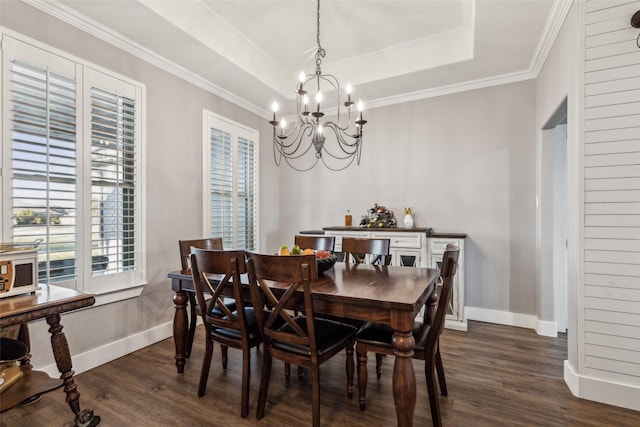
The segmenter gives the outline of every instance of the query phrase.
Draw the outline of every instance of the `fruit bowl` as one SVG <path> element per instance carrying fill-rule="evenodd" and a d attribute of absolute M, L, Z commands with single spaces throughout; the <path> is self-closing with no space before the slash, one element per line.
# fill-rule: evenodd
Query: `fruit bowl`
<path fill-rule="evenodd" d="M 322 275 L 325 271 L 333 267 L 337 260 L 337 256 L 335 254 L 331 254 L 329 257 L 325 258 L 316 258 L 317 262 L 317 266 L 318 276 Z"/>

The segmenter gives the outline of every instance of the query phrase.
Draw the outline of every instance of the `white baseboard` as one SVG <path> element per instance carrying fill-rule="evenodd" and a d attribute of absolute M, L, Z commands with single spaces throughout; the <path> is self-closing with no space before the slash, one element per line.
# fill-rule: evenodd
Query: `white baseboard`
<path fill-rule="evenodd" d="M 564 362 L 564 378 L 565 382 L 574 396 L 581 398 L 637 411 L 640 411 L 640 387 L 600 379 L 578 374 L 573 368 L 567 359 Z"/>
<path fill-rule="evenodd" d="M 557 328 L 555 322 L 542 321 L 536 317 L 538 316 L 496 310 L 473 307 L 465 307 L 465 319 L 472 320 L 518 327 L 533 329 L 540 335 L 553 337 L 557 336 Z"/>
<path fill-rule="evenodd" d="M 72 359 L 73 371 L 77 374 L 84 372 L 128 354 L 160 341 L 172 336 L 173 334 L 173 323 L 169 322 L 153 328 L 104 345 L 79 354 L 73 354 Z M 59 378 L 60 374 L 55 363 L 44 366 L 35 367 L 33 368 L 45 372 L 53 378 Z"/>
<path fill-rule="evenodd" d="M 557 322 L 543 321 L 536 317 L 536 325 L 535 329 L 538 335 L 546 336 L 551 337 L 558 337 L 557 330 Z"/>
<path fill-rule="evenodd" d="M 459 321 L 447 319 L 445 319 L 445 328 L 460 331 L 464 331 L 465 333 L 468 329 L 468 325 L 466 319 L 463 321 Z"/>

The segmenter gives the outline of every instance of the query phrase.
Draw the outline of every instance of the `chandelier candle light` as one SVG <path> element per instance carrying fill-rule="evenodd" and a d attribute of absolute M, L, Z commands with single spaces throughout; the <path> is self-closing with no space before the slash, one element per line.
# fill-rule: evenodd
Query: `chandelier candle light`
<path fill-rule="evenodd" d="M 283 158 L 294 169 L 300 171 L 311 170 L 320 160 L 329 169 L 338 171 L 346 168 L 354 162 L 360 163 L 363 126 L 368 122 L 362 118 L 363 104 L 360 100 L 357 105 L 358 113 L 354 115 L 354 119 L 352 127 L 352 108 L 355 104 L 351 99 L 352 87 L 349 83 L 345 88 L 346 98 L 344 103 L 340 102 L 341 92 L 338 80 L 332 75 L 321 73 L 321 62 L 326 53 L 320 43 L 320 0 L 317 0 L 317 44 L 315 55 L 315 74 L 300 73 L 296 89 L 296 120 L 289 129 L 285 118 L 277 119 L 278 104 L 274 101 L 272 105 L 273 119 L 269 122 L 273 127 L 274 162 L 279 166 Z M 325 115 L 322 109 L 323 92 L 329 93 L 333 91 L 337 94 L 337 122 L 322 120 Z M 311 160 L 304 162 L 301 158 L 310 151 L 312 146 L 315 152 L 315 161 Z M 325 143 L 327 134 L 334 134 L 337 143 L 329 146 Z M 309 95 L 314 88 L 315 109 L 309 105 Z M 340 122 L 345 107 L 347 117 L 345 123 Z M 326 161 L 327 157 L 334 159 Z M 301 161 L 303 166 L 297 166 Z"/>

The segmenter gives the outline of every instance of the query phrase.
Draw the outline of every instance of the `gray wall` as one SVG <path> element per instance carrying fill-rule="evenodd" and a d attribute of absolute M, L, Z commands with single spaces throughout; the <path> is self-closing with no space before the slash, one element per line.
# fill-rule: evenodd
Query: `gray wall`
<path fill-rule="evenodd" d="M 437 231 L 467 233 L 466 250 L 466 306 L 535 315 L 535 81 L 526 81 L 365 111 L 367 120 L 361 164 L 338 173 L 319 168 L 303 173 L 284 168 L 280 176 L 281 201 L 280 240 L 267 249 L 276 251 L 280 243 L 290 244 L 296 231 L 343 224 L 345 212 L 350 209 L 357 224 L 362 214 L 376 202 L 391 208 L 402 221 L 403 207 L 413 206 L 416 227 L 432 227 Z"/>
<path fill-rule="evenodd" d="M 0 25 L 126 76 L 145 84 L 147 97 L 146 136 L 147 272 L 148 284 L 140 297 L 65 315 L 63 325 L 71 343 L 72 353 L 78 354 L 125 338 L 172 321 L 173 316 L 172 294 L 166 272 L 180 268 L 177 240 L 202 237 L 202 113 L 204 108 L 264 132 L 269 130 L 265 120 L 203 90 L 80 31 L 21 2 L 1 0 L 0 5 Z M 260 163 L 268 166 L 260 168 L 261 189 L 270 197 L 261 197 L 263 214 L 260 218 L 261 240 L 266 240 L 265 236 L 274 233 L 278 226 L 277 170 L 272 164 L 272 153 L 263 147 L 260 151 Z M 35 366 L 53 363 L 46 324 L 32 326 Z"/>

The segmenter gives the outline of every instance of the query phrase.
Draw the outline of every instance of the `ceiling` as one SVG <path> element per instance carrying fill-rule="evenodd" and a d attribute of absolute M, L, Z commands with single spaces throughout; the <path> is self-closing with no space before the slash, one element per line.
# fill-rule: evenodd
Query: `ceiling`
<path fill-rule="evenodd" d="M 363 100 L 367 108 L 532 78 L 536 76 L 572 0 L 321 0 L 320 43 L 327 53 L 322 62 L 322 71 L 336 76 L 343 87 L 351 82 L 354 97 Z M 262 116 L 269 117 L 271 101 L 276 100 L 291 111 L 297 77 L 301 71 L 313 73 L 315 69 L 313 54 L 316 43 L 316 1 L 308 0 L 23 0 L 39 8 Z"/>

